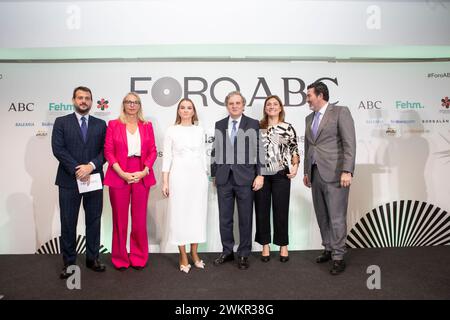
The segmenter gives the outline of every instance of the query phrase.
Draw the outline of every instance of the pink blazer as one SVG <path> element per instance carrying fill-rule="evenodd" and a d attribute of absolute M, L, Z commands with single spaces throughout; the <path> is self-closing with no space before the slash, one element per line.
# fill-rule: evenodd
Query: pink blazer
<path fill-rule="evenodd" d="M 127 167 L 128 155 L 128 149 L 126 131 L 126 125 L 118 120 L 111 120 L 108 124 L 105 141 L 104 151 L 105 157 L 108 162 L 108 168 L 104 180 L 104 184 L 111 187 L 122 187 L 127 184 L 115 171 L 111 166 L 115 163 L 119 163 L 120 167 L 123 169 Z M 153 128 L 151 122 L 144 123 L 140 122 L 138 124 L 141 142 L 141 161 L 142 167 L 147 166 L 149 169 L 149 174 L 143 178 L 144 185 L 149 188 L 156 183 L 154 172 L 152 167 L 157 157 L 157 151 L 155 141 Z"/>

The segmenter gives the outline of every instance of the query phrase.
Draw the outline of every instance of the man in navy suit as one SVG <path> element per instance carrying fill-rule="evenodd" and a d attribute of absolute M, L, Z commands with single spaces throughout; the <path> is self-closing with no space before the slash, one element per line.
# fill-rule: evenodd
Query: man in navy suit
<path fill-rule="evenodd" d="M 264 149 L 260 148 L 259 129 L 259 122 L 244 115 L 245 99 L 239 91 L 233 91 L 226 96 L 225 103 L 229 116 L 215 123 L 215 138 L 212 152 L 211 169 L 211 174 L 217 187 L 219 209 L 220 231 L 223 250 L 219 257 L 214 261 L 214 265 L 220 265 L 228 261 L 234 260 L 233 246 L 234 248 L 233 224 L 234 206 L 237 199 L 239 222 L 239 246 L 237 250 L 239 270 L 249 268 L 248 259 L 251 251 L 252 239 L 252 219 L 254 191 L 258 190 L 263 186 L 264 178 L 261 174 L 261 164 L 260 160 L 265 158 L 258 153 Z"/>
<path fill-rule="evenodd" d="M 55 184 L 59 187 L 59 196 L 61 231 L 61 248 L 64 266 L 59 278 L 66 279 L 72 274 L 67 271 L 68 266 L 76 264 L 76 233 L 79 209 L 82 200 L 85 213 L 86 229 L 86 266 L 97 272 L 105 272 L 105 267 L 99 260 L 100 234 L 100 228 L 103 199 L 103 189 L 80 194 L 78 190 L 77 179 L 85 182 L 90 180 L 90 174 L 100 173 L 103 182 L 103 171 L 104 157 L 103 152 L 106 130 L 106 123 L 102 120 L 89 115 L 92 104 L 92 94 L 89 88 L 80 86 L 74 89 L 72 101 L 75 109 L 74 113 L 59 117 L 55 121 L 52 136 L 52 148 L 54 156 L 58 159 L 59 163 Z"/>

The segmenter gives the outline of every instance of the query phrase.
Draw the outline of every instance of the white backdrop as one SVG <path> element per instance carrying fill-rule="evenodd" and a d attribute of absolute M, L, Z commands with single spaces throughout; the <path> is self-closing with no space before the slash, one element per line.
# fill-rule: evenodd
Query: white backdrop
<path fill-rule="evenodd" d="M 122 97 L 131 90 L 134 77 L 134 89 L 140 91 L 145 115 L 154 123 L 158 151 L 162 151 L 164 132 L 175 120 L 176 102 L 188 91 L 203 91 L 207 107 L 200 95 L 189 94 L 196 104 L 200 121 L 210 136 L 213 132 L 214 122 L 226 116 L 226 109 L 213 100 L 223 101 L 226 94 L 238 85 L 250 104 L 245 112 L 249 117 L 261 118 L 263 98 L 269 93 L 277 94 L 292 106 L 286 106 L 286 120 L 294 125 L 299 137 L 300 148 L 303 153 L 304 118 L 310 112 L 305 101 L 306 85 L 322 77 L 330 88 L 330 101 L 349 106 L 355 120 L 357 140 L 356 172 L 350 195 L 348 226 L 349 231 L 359 219 L 374 208 L 392 201 L 405 200 L 423 201 L 448 211 L 450 207 L 450 199 L 448 189 L 450 178 L 450 108 L 446 99 L 450 94 L 450 63 L 349 63 L 299 62 L 143 62 L 97 63 L 16 63 L 0 64 L 1 147 L 0 222 L 0 254 L 33 253 L 60 233 L 58 198 L 57 188 L 54 184 L 57 162 L 51 150 L 52 125 L 56 117 L 72 112 L 63 108 L 71 104 L 72 89 L 81 84 L 92 88 L 94 100 L 91 114 L 107 120 L 117 118 Z M 310 190 L 303 186 L 301 173 L 292 183 L 290 214 L 290 249 L 320 249 L 320 238 L 311 201 Z M 166 243 L 167 230 L 165 209 L 167 201 L 161 196 L 161 156 L 154 167 L 158 182 L 151 190 L 148 206 L 148 223 L 150 252 L 173 252 L 177 248 Z M 216 190 L 209 185 L 208 241 L 199 248 L 203 251 L 221 251 Z M 112 222 L 108 193 L 105 189 L 101 243 L 110 250 Z M 84 218 L 81 213 L 78 234 L 84 234 Z M 108 100 L 107 108 L 101 109 L 100 99 Z"/>

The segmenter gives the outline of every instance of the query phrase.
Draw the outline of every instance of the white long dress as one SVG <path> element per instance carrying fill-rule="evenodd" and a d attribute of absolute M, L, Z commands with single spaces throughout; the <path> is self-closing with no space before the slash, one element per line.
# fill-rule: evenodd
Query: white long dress
<path fill-rule="evenodd" d="M 190 126 L 175 125 L 168 128 L 165 137 L 164 144 L 163 165 L 162 172 L 169 172 L 169 194 L 167 211 L 169 224 L 169 229 L 168 242 L 177 245 L 181 245 L 206 242 L 207 208 L 208 186 L 208 177 L 207 173 L 205 141 L 203 128 L 194 125 Z"/>

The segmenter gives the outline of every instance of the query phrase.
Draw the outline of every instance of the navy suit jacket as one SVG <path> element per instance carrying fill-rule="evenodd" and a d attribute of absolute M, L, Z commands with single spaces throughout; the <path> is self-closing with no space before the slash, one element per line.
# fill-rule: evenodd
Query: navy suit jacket
<path fill-rule="evenodd" d="M 231 170 L 233 170 L 233 176 L 236 184 L 242 186 L 247 185 L 251 186 L 256 176 L 261 174 L 261 169 L 264 164 L 260 162 L 265 158 L 259 155 L 260 151 L 264 150 L 261 143 L 259 128 L 259 122 L 252 118 L 242 115 L 237 136 L 237 140 L 233 147 L 231 143 L 228 132 L 228 126 L 229 116 L 215 123 L 215 136 L 212 153 L 211 166 L 211 176 L 216 178 L 216 185 L 222 185 L 226 184 Z"/>
<path fill-rule="evenodd" d="M 106 122 L 90 115 L 88 121 L 88 129 L 86 142 L 83 141 L 81 129 L 75 113 L 56 118 L 53 128 L 52 137 L 52 148 L 54 156 L 58 159 L 59 163 L 55 184 L 61 187 L 70 188 L 77 188 L 75 172 L 78 165 L 93 162 L 96 168 L 92 173 L 100 173 L 103 182 L 103 165 L 105 161 L 103 152 L 106 132 Z"/>

